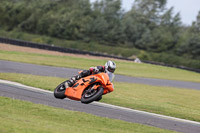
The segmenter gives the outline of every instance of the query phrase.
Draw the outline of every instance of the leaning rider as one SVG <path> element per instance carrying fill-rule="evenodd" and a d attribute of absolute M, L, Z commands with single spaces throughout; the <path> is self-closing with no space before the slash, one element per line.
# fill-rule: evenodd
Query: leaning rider
<path fill-rule="evenodd" d="M 74 85 L 76 81 L 80 79 L 81 78 L 94 74 L 96 74 L 100 72 L 106 72 L 104 73 L 109 72 L 115 73 L 114 72 L 116 68 L 116 66 L 115 62 L 109 60 L 109 61 L 106 62 L 105 66 L 102 66 L 92 67 L 88 70 L 84 70 L 80 73 L 78 75 L 74 76 L 69 80 L 67 80 L 68 86 L 70 87 Z M 66 87 L 66 84 L 65 85 Z"/>

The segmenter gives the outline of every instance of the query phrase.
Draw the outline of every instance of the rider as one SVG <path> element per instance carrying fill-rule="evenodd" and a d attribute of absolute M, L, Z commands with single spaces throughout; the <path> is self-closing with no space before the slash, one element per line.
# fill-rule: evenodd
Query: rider
<path fill-rule="evenodd" d="M 102 66 L 92 67 L 88 70 L 84 70 L 80 73 L 78 75 L 74 76 L 67 82 L 69 87 L 73 86 L 75 84 L 76 80 L 80 80 L 79 79 L 90 75 L 99 73 L 100 72 L 106 72 L 104 73 L 109 72 L 115 73 L 114 72 L 116 68 L 116 66 L 115 62 L 109 60 L 109 61 L 106 62 L 105 66 Z"/>

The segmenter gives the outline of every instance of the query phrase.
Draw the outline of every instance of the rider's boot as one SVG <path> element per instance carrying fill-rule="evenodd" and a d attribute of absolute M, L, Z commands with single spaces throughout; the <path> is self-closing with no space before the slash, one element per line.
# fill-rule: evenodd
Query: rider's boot
<path fill-rule="evenodd" d="M 66 88 L 71 87 L 73 86 L 75 82 L 74 81 L 70 79 L 71 80 L 67 80 L 65 83 L 65 86 Z"/>
<path fill-rule="evenodd" d="M 71 78 L 71 79 L 66 81 L 65 84 L 65 86 L 66 88 L 71 87 L 75 84 L 75 82 L 81 78 L 81 76 L 79 75 L 77 75 Z"/>

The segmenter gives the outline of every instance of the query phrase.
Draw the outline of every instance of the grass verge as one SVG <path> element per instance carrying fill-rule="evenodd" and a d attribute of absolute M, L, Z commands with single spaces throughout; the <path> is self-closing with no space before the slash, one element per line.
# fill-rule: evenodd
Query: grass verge
<path fill-rule="evenodd" d="M 87 57 L 82 57 L 62 56 L 48 55 L 42 54 L 28 53 L 24 52 L 0 51 L 0 59 L 3 60 L 7 60 L 12 61 L 29 63 L 36 64 L 53 66 L 66 67 L 83 69 L 87 69 L 92 66 L 100 65 L 104 65 L 107 60 L 105 59 L 91 59 Z M 185 81 L 200 82 L 200 74 L 193 72 L 188 71 L 179 69 L 160 66 L 148 64 L 144 64 L 144 63 L 140 64 L 126 61 L 122 61 L 116 60 L 117 68 L 116 73 L 118 74 L 137 77 L 160 78 L 158 79 L 162 79 L 179 80 Z"/>
<path fill-rule="evenodd" d="M 120 106 L 146 111 L 170 116 L 186 119 L 192 120 L 200 122 L 200 91 L 198 90 L 183 89 L 168 87 L 161 87 L 146 85 L 126 83 L 121 83 L 115 82 L 115 91 L 109 94 L 105 95 L 101 101 L 107 103 Z M 40 76 L 28 75 L 22 74 L 4 73 L 0 73 L 0 79 L 4 79 L 21 83 L 27 85 L 37 87 L 44 89 L 53 91 L 56 86 L 60 83 L 67 79 L 60 78 Z"/>
<path fill-rule="evenodd" d="M 108 133 L 129 133 L 127 132 L 136 133 L 160 133 L 173 132 L 171 131 L 165 130 L 153 127 L 125 122 L 123 121 L 100 117 L 85 113 L 65 110 L 63 109 L 55 108 L 38 104 L 34 104 L 30 102 L 23 101 L 10 99 L 11 98 L 0 97 L 0 122 L 1 120 L 0 129 L 0 133 L 35 133 L 67 133 L 103 133 L 101 132 Z"/>

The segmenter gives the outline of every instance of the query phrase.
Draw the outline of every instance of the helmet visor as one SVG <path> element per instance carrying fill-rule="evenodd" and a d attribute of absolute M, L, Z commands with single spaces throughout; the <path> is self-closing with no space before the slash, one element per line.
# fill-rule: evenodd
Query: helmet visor
<path fill-rule="evenodd" d="M 108 67 L 108 71 L 114 73 L 115 69 L 115 68 Z"/>

